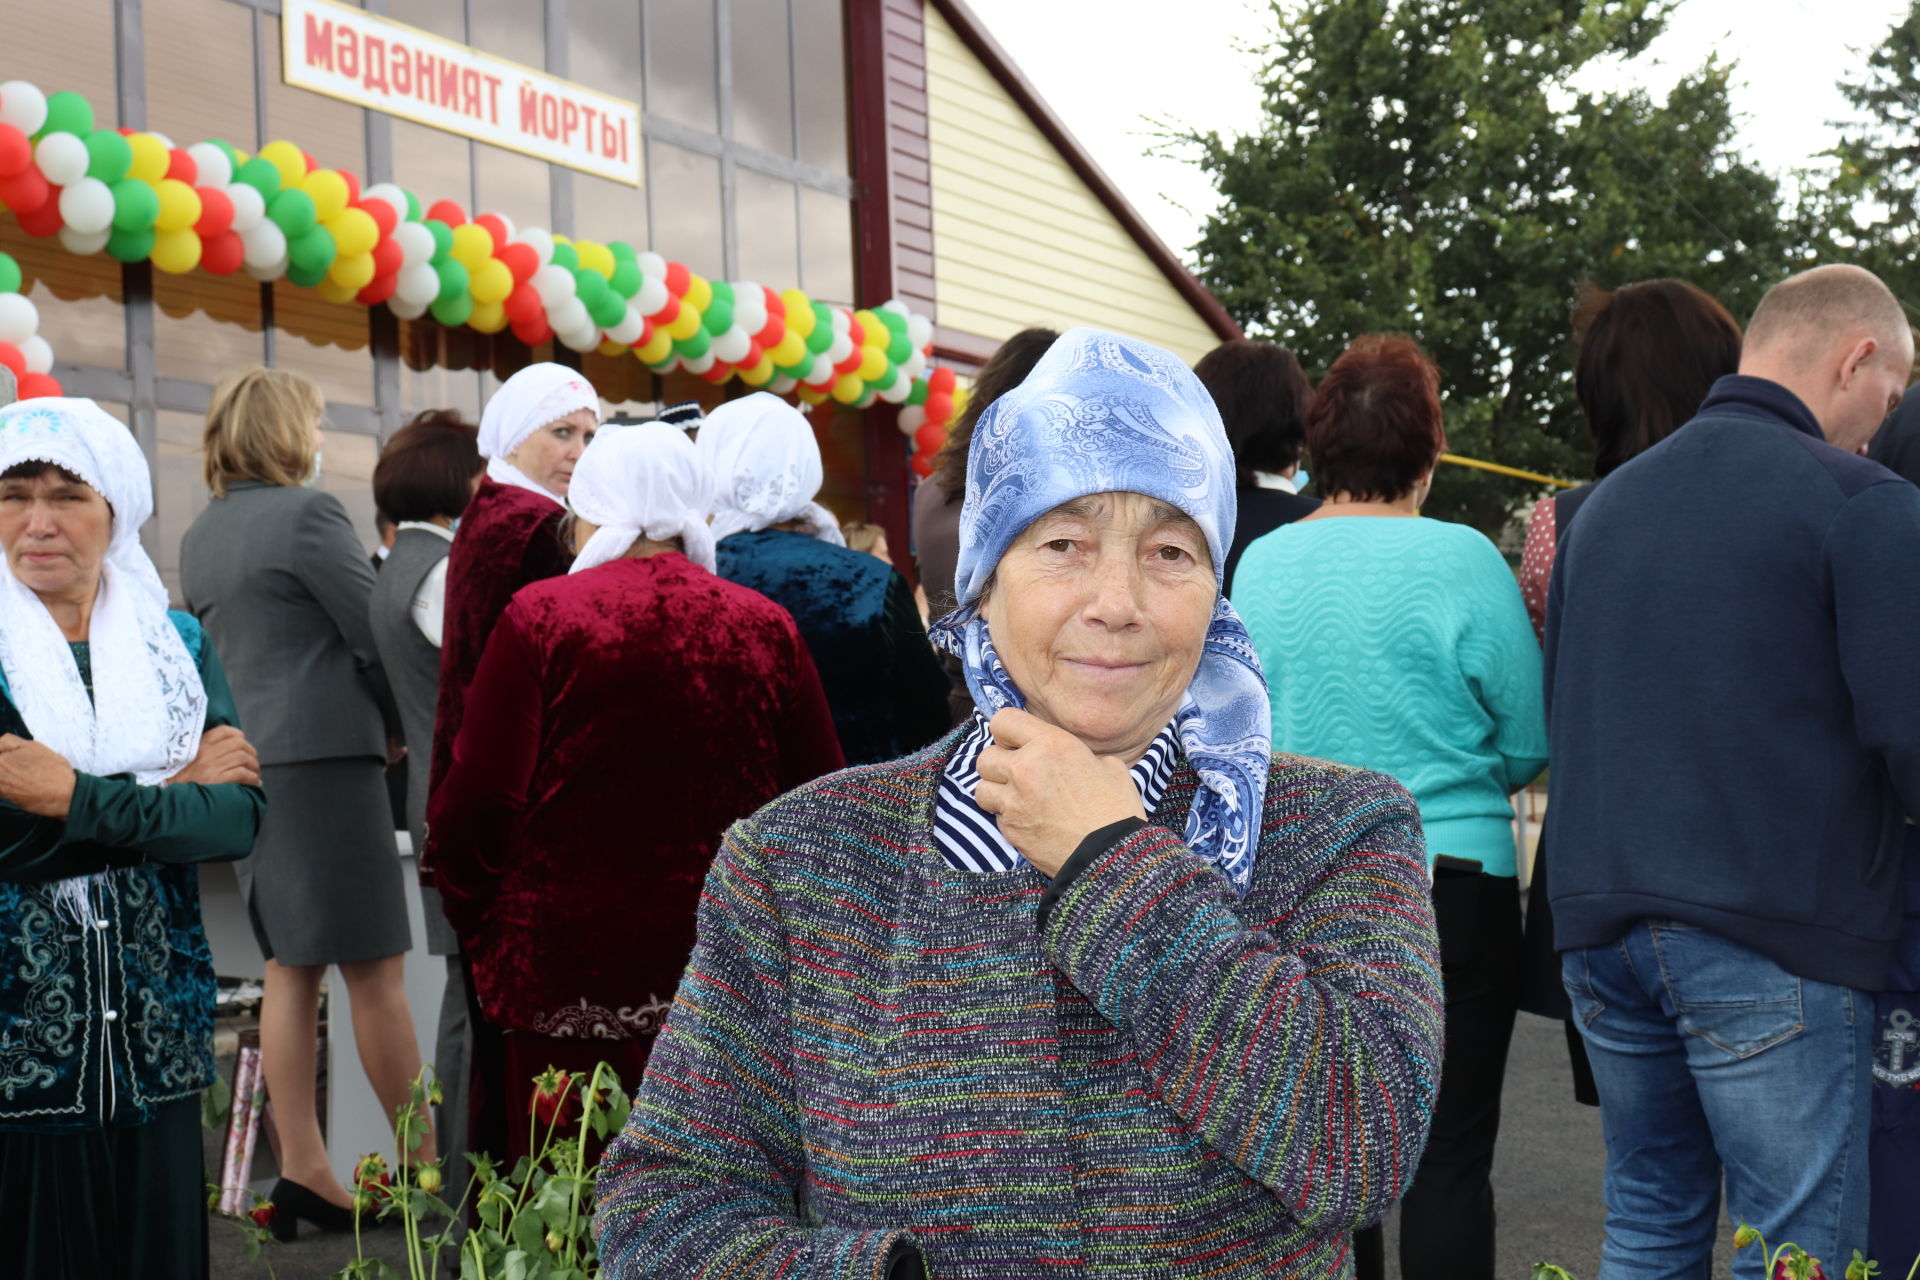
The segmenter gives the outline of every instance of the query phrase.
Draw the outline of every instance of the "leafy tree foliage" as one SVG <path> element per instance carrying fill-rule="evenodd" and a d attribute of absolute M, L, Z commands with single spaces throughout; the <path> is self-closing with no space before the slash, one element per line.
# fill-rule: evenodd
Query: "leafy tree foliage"
<path fill-rule="evenodd" d="M 1869 56 L 1861 74 L 1842 81 L 1841 89 L 1860 115 L 1835 150 L 1840 170 L 1830 183 L 1813 191 L 1821 211 L 1813 220 L 1830 236 L 1830 249 L 1879 273 L 1912 310 L 1920 301 L 1920 197 L 1915 190 L 1920 181 L 1920 2 Z"/>

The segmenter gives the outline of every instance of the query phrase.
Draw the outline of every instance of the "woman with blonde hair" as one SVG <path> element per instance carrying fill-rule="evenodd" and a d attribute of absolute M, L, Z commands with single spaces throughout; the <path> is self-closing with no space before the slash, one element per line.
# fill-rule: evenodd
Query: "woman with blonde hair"
<path fill-rule="evenodd" d="M 403 1102 L 421 1063 L 403 984 L 403 958 L 412 943 L 383 775 L 397 716 L 378 657 L 368 612 L 375 575 L 340 501 L 308 483 L 318 474 L 325 401 L 311 380 L 290 371 L 255 368 L 227 375 L 214 389 L 204 434 L 205 477 L 214 498 L 186 533 L 181 550 L 182 594 L 226 661 L 236 703 L 258 750 L 269 812 L 251 856 L 239 865 L 242 891 L 266 965 L 261 1021 L 263 1064 L 281 1138 L 277 1228 L 287 1238 L 302 1218 L 323 1229 L 351 1229 L 350 1196 L 330 1167 L 315 1108 L 317 999 L 328 966 L 337 965 L 345 979 L 362 1066 L 388 1112 Z M 431 1136 L 416 1157 L 434 1159 Z"/>

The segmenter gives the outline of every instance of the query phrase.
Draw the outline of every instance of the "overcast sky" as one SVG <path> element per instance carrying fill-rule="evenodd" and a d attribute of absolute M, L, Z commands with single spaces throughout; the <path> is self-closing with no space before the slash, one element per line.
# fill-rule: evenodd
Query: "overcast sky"
<path fill-rule="evenodd" d="M 1191 162 L 1144 156 L 1155 117 L 1228 132 L 1245 131 L 1258 120 L 1257 59 L 1236 47 L 1266 38 L 1274 22 L 1263 0 L 971 0 L 973 10 L 1085 147 L 1153 226 L 1185 258 L 1215 197 L 1210 184 Z M 1742 145 L 1759 164 L 1783 175 L 1810 163 L 1836 136 L 1829 123 L 1848 114 L 1835 82 L 1861 65 L 1906 8 L 1908 0 L 1684 0 L 1668 29 L 1648 54 L 1628 65 L 1593 68 L 1582 84 L 1595 89 L 1639 83 L 1658 95 L 1712 54 L 1735 61 L 1734 107 L 1745 118 Z"/>

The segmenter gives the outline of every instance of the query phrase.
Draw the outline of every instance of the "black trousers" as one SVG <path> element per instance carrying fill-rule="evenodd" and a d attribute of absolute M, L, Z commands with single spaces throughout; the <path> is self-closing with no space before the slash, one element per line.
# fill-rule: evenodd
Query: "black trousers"
<path fill-rule="evenodd" d="M 1516 1012 L 1522 966 L 1522 928 L 1517 879 L 1441 869 L 1435 874 L 1434 905 L 1441 949 L 1445 1002 L 1445 1045 L 1441 1081 L 1428 1143 L 1413 1181 L 1400 1206 L 1400 1269 L 1403 1280 L 1491 1280 L 1495 1271 L 1495 1212 L 1490 1176 L 1499 1126 L 1501 1093 Z M 1378 1225 L 1355 1234 L 1355 1261 L 1358 1280 L 1380 1280 L 1384 1273 L 1384 1252 Z"/>

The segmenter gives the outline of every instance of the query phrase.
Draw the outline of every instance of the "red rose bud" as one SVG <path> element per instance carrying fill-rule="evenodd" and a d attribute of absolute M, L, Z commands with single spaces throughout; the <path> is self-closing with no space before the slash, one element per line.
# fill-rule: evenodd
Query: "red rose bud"
<path fill-rule="evenodd" d="M 354 1170 L 353 1183 L 356 1190 L 364 1194 L 370 1203 L 386 1197 L 392 1181 L 383 1158 L 377 1154 L 370 1154 L 361 1158 Z"/>
<path fill-rule="evenodd" d="M 535 1079 L 535 1088 L 530 1103 L 530 1113 L 543 1125 L 552 1126 L 565 1120 L 578 1097 L 569 1074 L 550 1067 Z"/>
<path fill-rule="evenodd" d="M 277 1211 L 273 1202 L 267 1201 L 258 1204 L 250 1210 L 248 1216 L 255 1226 L 262 1229 L 268 1228 L 275 1219 Z"/>

